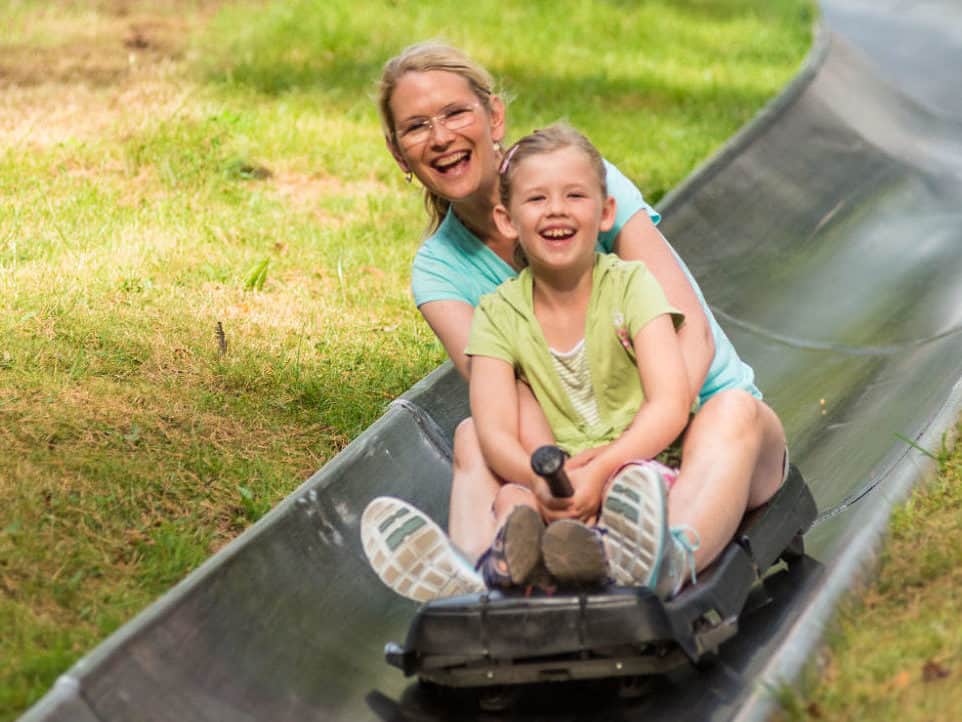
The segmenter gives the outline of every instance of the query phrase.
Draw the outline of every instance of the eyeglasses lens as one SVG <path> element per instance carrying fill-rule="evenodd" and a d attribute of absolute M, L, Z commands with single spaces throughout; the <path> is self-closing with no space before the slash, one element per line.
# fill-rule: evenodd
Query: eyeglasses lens
<path fill-rule="evenodd" d="M 439 123 L 445 128 L 451 131 L 461 130 L 473 124 L 476 118 L 476 106 L 459 106 L 413 124 L 401 130 L 398 136 L 403 145 L 410 147 L 418 145 L 427 141 L 435 127 L 435 123 Z"/>

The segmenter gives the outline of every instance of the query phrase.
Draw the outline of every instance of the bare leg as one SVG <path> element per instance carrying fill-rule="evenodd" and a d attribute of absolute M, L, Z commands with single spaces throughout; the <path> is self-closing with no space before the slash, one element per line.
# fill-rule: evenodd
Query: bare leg
<path fill-rule="evenodd" d="M 701 570 L 717 557 L 732 538 L 745 512 L 767 501 L 779 487 L 782 481 L 785 435 L 781 422 L 772 409 L 746 392 L 734 390 L 715 394 L 695 416 L 685 436 L 680 473 L 668 497 L 670 526 L 687 525 L 698 531 L 700 546 L 695 554 L 696 569 Z"/>
<path fill-rule="evenodd" d="M 453 543 L 459 547 L 473 563 L 490 545 L 497 529 L 496 519 L 492 512 L 493 503 L 502 485 L 501 481 L 490 469 L 483 458 L 472 419 L 468 418 L 460 423 L 454 434 L 453 469 L 449 514 L 449 535 Z"/>
<path fill-rule="evenodd" d="M 460 423 L 454 435 L 452 482 L 449 512 L 449 537 L 473 562 L 490 546 L 499 527 L 516 504 L 525 504 L 538 509 L 531 493 L 517 487 L 508 487 L 501 493 L 503 482 L 489 468 L 483 457 L 473 420 L 469 418 Z M 519 425 L 522 446 L 530 452 L 541 445 L 554 442 L 544 415 L 527 385 L 519 382 Z"/>

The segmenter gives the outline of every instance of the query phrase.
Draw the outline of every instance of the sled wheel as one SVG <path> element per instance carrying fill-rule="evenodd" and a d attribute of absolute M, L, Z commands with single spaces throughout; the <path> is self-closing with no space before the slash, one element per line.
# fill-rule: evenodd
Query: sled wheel
<path fill-rule="evenodd" d="M 619 678 L 617 691 L 619 699 L 637 699 L 650 693 L 654 687 L 654 680 L 649 676 L 631 676 Z"/>
<path fill-rule="evenodd" d="M 418 680 L 418 688 L 420 692 L 429 697 L 436 698 L 444 695 L 448 688 L 435 682 L 419 677 Z"/>
<path fill-rule="evenodd" d="M 797 534 L 782 552 L 780 558 L 790 565 L 803 557 L 805 553 L 803 535 Z"/>
<path fill-rule="evenodd" d="M 492 686 L 478 689 L 478 706 L 481 711 L 491 713 L 503 712 L 511 708 L 517 699 L 518 695 L 518 690 L 508 686 Z"/>

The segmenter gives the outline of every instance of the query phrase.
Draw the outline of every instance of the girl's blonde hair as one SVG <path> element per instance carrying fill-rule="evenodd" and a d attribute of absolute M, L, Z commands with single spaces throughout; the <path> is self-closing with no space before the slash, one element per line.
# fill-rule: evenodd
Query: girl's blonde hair
<path fill-rule="evenodd" d="M 378 85 L 378 108 L 385 137 L 395 151 L 400 151 L 397 142 L 395 122 L 390 103 L 398 82 L 406 73 L 439 70 L 456 74 L 466 79 L 481 104 L 489 114 L 492 109 L 491 98 L 495 94 L 493 78 L 487 70 L 458 49 L 439 41 L 433 40 L 411 45 L 385 63 Z M 435 231 L 443 220 L 450 205 L 447 200 L 425 189 L 425 206 L 429 216 L 428 234 Z"/>
<path fill-rule="evenodd" d="M 501 204 L 507 208 L 509 204 L 513 177 L 521 162 L 527 158 L 549 153 L 569 147 L 573 147 L 582 150 L 588 158 L 596 173 L 603 197 L 607 197 L 606 170 L 601 154 L 587 137 L 567 124 L 558 122 L 521 138 L 506 151 L 499 173 L 500 177 L 499 191 Z"/>

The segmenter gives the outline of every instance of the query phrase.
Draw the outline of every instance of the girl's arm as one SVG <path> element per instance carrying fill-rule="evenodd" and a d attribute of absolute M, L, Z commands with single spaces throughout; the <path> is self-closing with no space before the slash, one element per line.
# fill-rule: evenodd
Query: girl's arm
<path fill-rule="evenodd" d="M 663 314 L 653 319 L 638 330 L 632 340 L 645 399 L 628 428 L 589 463 L 598 465 L 605 479 L 626 461 L 643 458 L 652 458 L 662 451 L 681 434 L 688 421 L 691 405 L 678 335 L 668 314 Z"/>
<path fill-rule="evenodd" d="M 457 369 L 466 380 L 470 379 L 471 359 L 463 353 L 467 345 L 475 308 L 463 301 L 449 300 L 425 302 L 419 308 L 423 316 L 441 342 Z M 532 451 L 540 445 L 553 443 L 553 437 L 542 410 L 527 384 L 516 382 L 518 399 L 512 408 L 520 409 L 520 440 L 526 450 Z"/>
<path fill-rule="evenodd" d="M 670 303 L 685 315 L 685 323 L 678 331 L 684 365 L 687 372 L 690 401 L 694 401 L 701 389 L 714 355 L 714 344 L 707 318 L 695 292 L 667 242 L 645 212 L 638 212 L 622 227 L 615 241 L 614 250 L 622 259 L 643 261 L 662 287 Z"/>
<path fill-rule="evenodd" d="M 484 356 L 474 356 L 472 360 L 472 373 L 470 385 L 470 399 L 471 411 L 484 459 L 490 468 L 502 479 L 523 485 L 533 490 L 543 504 L 554 502 L 545 482 L 532 471 L 530 463 L 530 450 L 521 439 L 519 417 L 519 385 L 511 365 L 503 360 Z"/>

